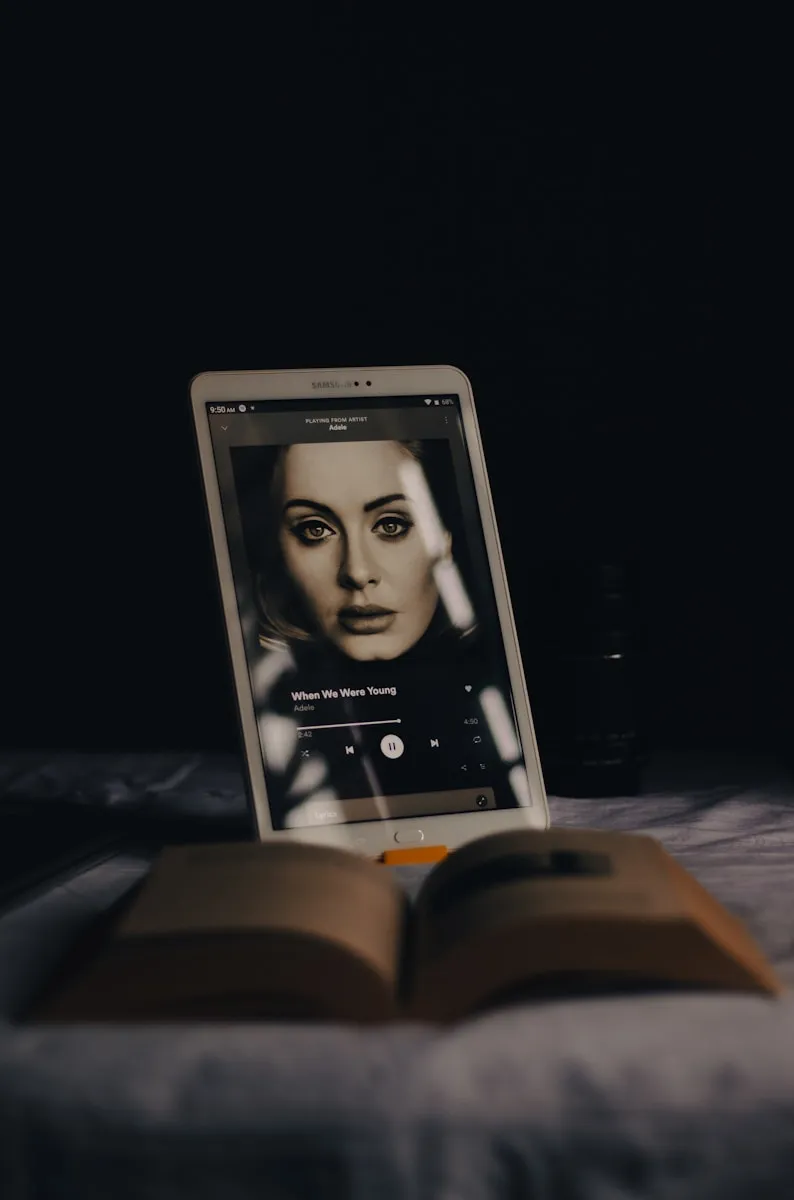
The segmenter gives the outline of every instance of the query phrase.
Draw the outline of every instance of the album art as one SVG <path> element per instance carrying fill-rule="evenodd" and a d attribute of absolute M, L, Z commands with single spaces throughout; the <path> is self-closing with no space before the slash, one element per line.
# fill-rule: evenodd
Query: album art
<path fill-rule="evenodd" d="M 476 634 L 478 624 L 449 444 L 444 438 L 405 442 L 391 440 L 299 443 L 280 446 L 235 447 L 231 452 L 246 553 L 254 588 L 259 643 L 263 649 L 289 649 L 299 663 L 344 657 L 354 663 L 392 662 L 406 657 L 443 660 Z"/>

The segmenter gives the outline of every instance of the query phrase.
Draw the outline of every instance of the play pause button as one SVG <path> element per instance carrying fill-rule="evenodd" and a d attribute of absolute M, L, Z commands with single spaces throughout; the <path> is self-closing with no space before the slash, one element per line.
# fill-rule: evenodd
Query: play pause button
<path fill-rule="evenodd" d="M 384 756 L 390 759 L 395 759 L 400 757 L 404 751 L 404 744 L 401 738 L 394 734 L 387 734 L 382 739 L 380 743 L 380 749 Z"/>

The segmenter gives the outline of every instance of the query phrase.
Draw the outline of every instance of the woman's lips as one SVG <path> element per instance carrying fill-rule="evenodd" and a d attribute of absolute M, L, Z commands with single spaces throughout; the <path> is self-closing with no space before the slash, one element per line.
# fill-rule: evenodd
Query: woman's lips
<path fill-rule="evenodd" d="M 340 626 L 348 632 L 357 635 L 366 635 L 382 633 L 390 627 L 396 618 L 396 612 L 379 606 L 348 606 L 338 611 L 337 618 Z"/>

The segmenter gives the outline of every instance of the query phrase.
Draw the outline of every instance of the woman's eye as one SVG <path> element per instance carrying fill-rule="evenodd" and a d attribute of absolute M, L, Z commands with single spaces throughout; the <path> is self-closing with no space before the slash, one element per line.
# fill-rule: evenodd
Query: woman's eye
<path fill-rule="evenodd" d="M 403 517 L 395 516 L 384 516 L 377 521 L 374 528 L 380 535 L 388 539 L 395 539 L 406 535 L 412 526 L 412 522 Z"/>
<path fill-rule="evenodd" d="M 334 532 L 326 523 L 319 521 L 308 521 L 294 526 L 293 531 L 300 539 L 306 543 L 316 543 L 325 541 L 334 536 Z"/>

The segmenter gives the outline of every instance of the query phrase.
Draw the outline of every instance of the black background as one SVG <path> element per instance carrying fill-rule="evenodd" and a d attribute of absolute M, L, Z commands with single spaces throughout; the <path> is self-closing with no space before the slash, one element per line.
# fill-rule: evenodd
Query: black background
<path fill-rule="evenodd" d="M 235 715 L 186 399 L 190 376 L 205 369 L 451 362 L 473 380 L 519 630 L 530 646 L 534 598 L 546 559 L 559 553 L 631 558 L 643 568 L 649 639 L 652 744 L 782 748 L 792 741 L 792 672 L 789 463 L 785 387 L 769 375 L 761 314 L 767 293 L 758 236 L 765 222 L 764 112 L 747 72 L 747 49 L 720 29 L 658 28 L 527 30 L 492 21 L 432 28 L 386 10 L 347 5 L 319 15 L 301 8 L 294 26 L 146 24 L 122 12 L 82 27 L 71 13 L 15 29 L 6 192 L 14 213 L 6 225 L 6 340 L 1 424 L 4 498 L 2 744 L 22 747 L 235 748 Z"/>

